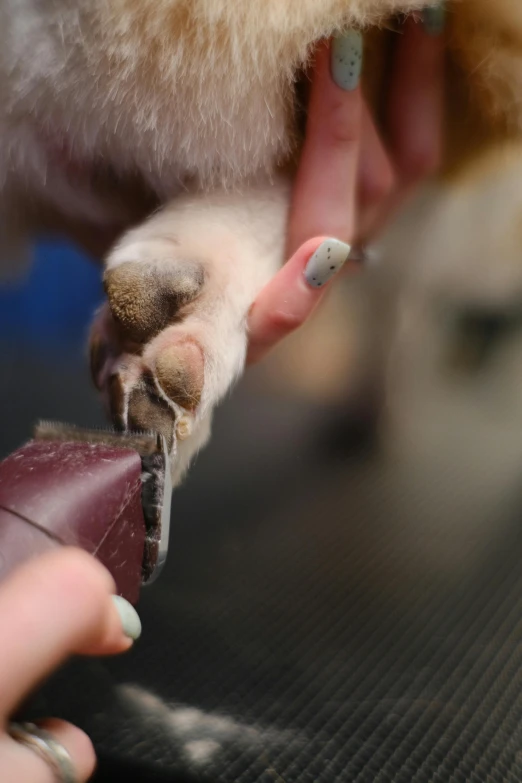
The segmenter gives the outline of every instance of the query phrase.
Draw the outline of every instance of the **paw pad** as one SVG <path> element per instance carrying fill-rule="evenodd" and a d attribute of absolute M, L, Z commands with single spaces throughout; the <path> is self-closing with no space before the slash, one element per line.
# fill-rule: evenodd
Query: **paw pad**
<path fill-rule="evenodd" d="M 204 285 L 204 270 L 202 265 L 196 262 L 188 262 L 164 260 L 143 262 L 125 262 L 105 273 L 104 284 L 112 315 L 122 334 L 124 340 L 141 344 L 147 342 L 176 320 L 180 309 L 197 297 Z"/>
<path fill-rule="evenodd" d="M 204 376 L 204 366 L 201 348 L 193 341 L 187 341 L 182 343 L 169 346 L 157 357 L 155 364 L 155 376 L 160 387 L 167 397 L 186 410 L 192 411 L 196 409 L 201 399 Z"/>
<path fill-rule="evenodd" d="M 109 301 L 110 312 L 106 309 L 91 337 L 91 371 L 97 388 L 104 391 L 114 426 L 120 430 L 155 430 L 165 437 L 168 447 L 172 449 L 175 439 L 184 440 L 191 434 L 194 414 L 201 400 L 204 381 L 204 356 L 202 348 L 182 323 L 188 312 L 181 309 L 198 297 L 204 282 L 203 266 L 195 262 L 171 261 L 145 261 L 140 263 L 125 262 L 106 273 L 104 282 Z M 163 334 L 150 346 L 151 341 L 167 328 L 179 322 L 184 331 Z"/>

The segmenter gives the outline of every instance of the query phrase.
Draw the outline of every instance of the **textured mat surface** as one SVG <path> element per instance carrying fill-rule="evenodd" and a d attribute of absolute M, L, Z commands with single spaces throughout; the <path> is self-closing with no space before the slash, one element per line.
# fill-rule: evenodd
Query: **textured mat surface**
<path fill-rule="evenodd" d="M 191 507 L 190 491 L 181 499 L 168 572 L 142 599 L 144 637 L 131 654 L 116 661 L 77 665 L 62 673 L 41 709 L 60 703 L 62 713 L 86 727 L 102 756 L 101 781 L 114 763 L 135 764 L 127 773 L 136 780 L 298 781 L 522 781 L 522 622 L 521 531 L 515 503 L 492 517 L 488 508 L 474 519 L 459 520 L 457 496 L 452 520 L 447 514 L 452 503 L 446 495 L 437 514 L 434 493 L 420 483 L 417 496 L 412 488 L 412 473 L 372 465 L 349 469 L 303 460 L 299 476 L 287 470 L 284 488 L 278 487 L 276 509 L 262 505 L 261 470 L 255 482 L 226 497 L 201 498 L 200 510 Z M 249 513 L 237 513 L 243 493 L 254 499 Z"/>

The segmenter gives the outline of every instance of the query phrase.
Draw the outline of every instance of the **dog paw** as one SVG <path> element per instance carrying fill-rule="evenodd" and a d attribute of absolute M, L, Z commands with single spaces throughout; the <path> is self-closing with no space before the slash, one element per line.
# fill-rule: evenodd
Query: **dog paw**
<path fill-rule="evenodd" d="M 155 430 L 164 436 L 173 459 L 173 479 L 180 480 L 194 453 L 208 440 L 212 409 L 242 370 L 246 349 L 246 330 L 243 317 L 232 318 L 226 294 L 217 284 L 204 261 L 179 258 L 179 247 L 168 241 L 148 239 L 118 250 L 110 260 L 103 279 L 108 301 L 97 316 L 91 335 L 90 354 L 92 376 L 103 397 L 114 425 L 118 430 Z"/>

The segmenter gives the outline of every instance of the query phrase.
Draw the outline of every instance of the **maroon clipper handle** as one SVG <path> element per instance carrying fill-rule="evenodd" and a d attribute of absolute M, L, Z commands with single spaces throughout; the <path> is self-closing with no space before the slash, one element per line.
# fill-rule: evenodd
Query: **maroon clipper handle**
<path fill-rule="evenodd" d="M 142 502 L 142 462 L 136 450 L 103 444 L 80 442 L 40 441 L 32 440 L 0 463 L 0 581 L 15 567 L 29 558 L 64 545 L 81 547 L 101 561 L 114 576 L 118 593 L 134 604 L 138 599 L 142 578 L 146 531 Z"/>

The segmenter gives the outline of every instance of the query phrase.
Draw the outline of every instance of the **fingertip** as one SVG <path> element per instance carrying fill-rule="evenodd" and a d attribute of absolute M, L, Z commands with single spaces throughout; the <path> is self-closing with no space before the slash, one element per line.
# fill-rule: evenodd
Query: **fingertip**
<path fill-rule="evenodd" d="M 324 248 L 325 252 L 325 259 L 332 262 L 328 266 L 329 271 L 336 271 L 348 259 L 351 248 L 349 244 L 332 236 L 317 236 L 303 242 L 293 253 L 287 262 L 263 290 L 260 297 L 256 302 L 262 301 L 268 305 L 272 298 L 277 299 L 280 294 L 290 292 L 297 284 L 300 288 L 304 283 L 307 290 L 317 294 L 321 293 L 317 289 L 321 287 L 310 283 L 317 283 L 318 280 L 313 281 L 313 277 L 306 273 L 317 254 Z M 336 257 L 332 261 L 332 255 Z M 337 263 L 342 259 L 342 263 Z M 333 265 L 334 269 L 329 268 Z"/>
<path fill-rule="evenodd" d="M 123 654 L 129 651 L 134 645 L 134 641 L 123 634 L 120 623 L 109 624 L 103 638 L 88 646 L 82 649 L 80 654 L 86 656 L 110 656 Z"/>
<path fill-rule="evenodd" d="M 316 236 L 305 241 L 297 248 L 287 263 L 286 265 L 300 263 L 305 264 L 322 243 L 329 238 L 325 236 Z"/>
<path fill-rule="evenodd" d="M 117 613 L 124 634 L 129 640 L 136 641 L 141 635 L 142 627 L 140 618 L 135 608 L 125 598 L 115 595 L 112 598 L 113 605 Z"/>
<path fill-rule="evenodd" d="M 334 83 L 343 91 L 352 92 L 359 86 L 363 60 L 364 43 L 362 34 L 359 30 L 353 29 L 349 29 L 342 35 L 335 36 L 331 43 L 331 77 Z"/>
<path fill-rule="evenodd" d="M 335 276 L 339 273 L 349 257 L 351 249 L 350 245 L 334 238 L 328 238 L 323 240 L 309 259 L 303 271 L 304 278 L 308 286 L 313 289 L 317 289 L 321 288 L 329 282 Z"/>
<path fill-rule="evenodd" d="M 302 243 L 283 267 L 259 294 L 249 314 L 249 328 L 250 338 L 247 362 L 251 364 L 260 360 L 283 338 L 300 327 L 310 316 L 328 288 L 327 283 L 340 271 L 347 260 L 350 252 L 350 246 L 339 240 L 322 236 L 310 239 Z"/>
<path fill-rule="evenodd" d="M 112 594 L 106 604 L 107 609 L 102 632 L 100 633 L 99 638 L 82 650 L 84 655 L 114 655 L 123 653 L 129 650 L 141 635 L 142 627 L 140 618 L 134 607 L 123 597 Z"/>

